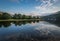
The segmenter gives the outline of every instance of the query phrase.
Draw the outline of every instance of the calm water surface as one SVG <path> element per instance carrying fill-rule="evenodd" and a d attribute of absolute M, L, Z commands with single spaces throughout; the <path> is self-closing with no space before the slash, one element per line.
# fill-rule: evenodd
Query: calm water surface
<path fill-rule="evenodd" d="M 37 22 L 39 21 L 35 22 L 0 22 L 0 41 L 60 41 L 60 27 L 55 25 L 48 22 L 42 21 Z"/>

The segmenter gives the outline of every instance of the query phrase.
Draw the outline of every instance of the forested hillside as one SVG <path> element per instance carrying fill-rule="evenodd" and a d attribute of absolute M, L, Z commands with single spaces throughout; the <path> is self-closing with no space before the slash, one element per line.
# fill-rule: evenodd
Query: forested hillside
<path fill-rule="evenodd" d="M 59 11 L 55 13 L 47 16 L 43 16 L 43 18 L 42 16 L 43 20 L 50 21 L 60 21 L 60 11 Z"/>

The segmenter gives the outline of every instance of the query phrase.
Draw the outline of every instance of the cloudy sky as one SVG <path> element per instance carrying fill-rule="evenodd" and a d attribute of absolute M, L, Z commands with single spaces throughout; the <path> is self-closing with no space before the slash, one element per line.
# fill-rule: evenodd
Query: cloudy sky
<path fill-rule="evenodd" d="M 53 13 L 59 11 L 60 11 L 60 0 L 0 0 L 0 11 L 2 11 L 12 13 L 23 13 L 29 15 L 29 14 L 32 15 L 47 15 L 49 13 Z"/>

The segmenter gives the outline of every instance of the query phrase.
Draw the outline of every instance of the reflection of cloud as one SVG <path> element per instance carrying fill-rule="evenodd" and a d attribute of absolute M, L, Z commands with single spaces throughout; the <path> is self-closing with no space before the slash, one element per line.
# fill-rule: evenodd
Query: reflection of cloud
<path fill-rule="evenodd" d="M 58 26 L 57 26 L 50 24 L 47 22 L 41 22 L 35 27 L 35 31 L 36 30 L 41 32 L 41 35 L 46 35 L 50 34 L 54 36 L 54 33 L 53 35 L 52 31 L 56 31 L 60 32 L 59 28 L 60 29 Z"/>
<path fill-rule="evenodd" d="M 46 30 L 51 31 L 58 30 L 59 28 L 60 27 L 47 23 L 49 22 L 40 22 L 40 25 L 39 23 L 37 28 L 34 29 L 41 31 L 39 30 L 46 31 Z"/>
<path fill-rule="evenodd" d="M 59 11 L 59 7 L 54 6 L 54 4 L 59 0 L 42 0 L 41 3 L 42 1 L 41 5 L 34 7 L 42 13 L 47 13 Z"/>

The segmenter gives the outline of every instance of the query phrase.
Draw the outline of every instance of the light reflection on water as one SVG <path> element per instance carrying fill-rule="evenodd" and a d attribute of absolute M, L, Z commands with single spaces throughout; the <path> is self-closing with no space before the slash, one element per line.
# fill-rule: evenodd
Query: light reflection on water
<path fill-rule="evenodd" d="M 4 28 L 4 26 L 1 26 L 0 31 L 0 41 L 60 41 L 59 38 L 60 40 L 60 27 L 54 25 L 44 21 L 41 21 L 37 23 L 37 22 L 24 23 L 23 25 L 23 22 L 19 22 L 21 23 L 17 22 L 11 23 L 10 25 L 6 27 L 6 24 Z M 8 24 L 8 23 L 7 22 L 7 24 Z M 17 24 L 14 24 L 15 23 Z M 22 24 L 22 25 L 21 26 L 21 24 Z"/>

